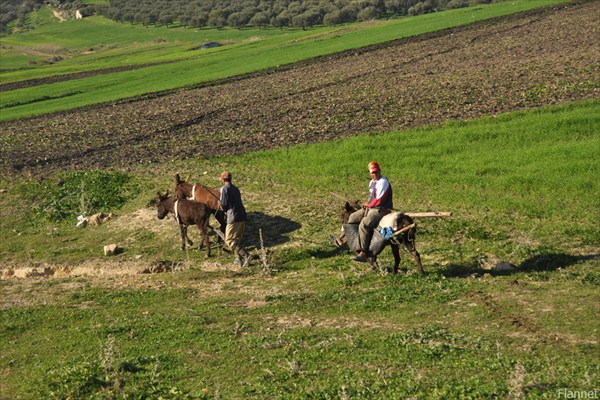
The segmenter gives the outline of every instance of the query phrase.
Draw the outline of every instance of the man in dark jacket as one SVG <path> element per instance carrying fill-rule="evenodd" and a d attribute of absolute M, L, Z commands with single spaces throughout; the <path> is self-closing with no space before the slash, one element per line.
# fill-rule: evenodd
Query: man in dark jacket
<path fill-rule="evenodd" d="M 241 196 L 239 189 L 231 183 L 232 179 L 232 175 L 227 171 L 223 171 L 220 177 L 221 182 L 223 186 L 220 190 L 220 202 L 226 217 L 226 223 L 225 242 L 229 248 L 233 251 L 237 258 L 238 263 L 244 267 L 248 267 L 251 260 L 251 256 L 240 244 L 244 233 L 247 220 L 247 215 Z"/>

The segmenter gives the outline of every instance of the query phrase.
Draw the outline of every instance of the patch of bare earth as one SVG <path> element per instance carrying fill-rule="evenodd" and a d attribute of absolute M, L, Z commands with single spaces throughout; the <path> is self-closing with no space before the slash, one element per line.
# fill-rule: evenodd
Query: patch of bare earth
<path fill-rule="evenodd" d="M 72 265 L 64 264 L 34 263 L 4 264 L 0 265 L 0 279 L 23 278 L 57 277 L 59 278 L 71 276 L 112 276 L 129 275 L 141 273 L 149 266 L 143 262 L 131 261 L 104 261 L 90 260 Z"/>
<path fill-rule="evenodd" d="M 164 233 L 165 225 L 167 225 L 168 221 L 160 220 L 157 217 L 156 209 L 146 208 L 142 208 L 131 213 L 121 218 L 117 218 L 113 221 L 111 221 L 111 226 L 118 230 L 122 230 L 126 229 L 129 230 L 144 229 L 149 230 L 155 233 Z M 171 225 L 175 226 L 175 220 Z"/>
<path fill-rule="evenodd" d="M 59 20 L 61 22 L 63 22 L 67 20 L 63 14 L 65 13 L 57 11 L 56 10 L 52 10 L 53 16 Z"/>
<path fill-rule="evenodd" d="M 140 101 L 130 101 L 0 124 L 3 141 L 3 155 L 0 161 L 0 171 L 5 174 L 29 173 L 43 175 L 67 168 L 133 168 L 138 165 L 191 157 L 238 154 L 250 151 L 331 140 L 353 135 L 394 130 L 439 123 L 600 97 L 600 67 L 597 42 L 600 2 L 595 1 L 533 11 L 437 33 L 398 41 L 300 63 L 280 71 L 252 75 L 195 89 L 177 91 Z"/>
<path fill-rule="evenodd" d="M 240 272 L 240 267 L 234 264 L 215 262 L 198 263 L 190 261 L 172 263 L 162 260 L 123 260 L 97 259 L 75 264 L 55 264 L 38 262 L 0 263 L 0 281 L 4 281 L 0 298 L 0 309 L 18 306 L 29 306 L 50 304 L 82 287 L 91 286 L 117 289 L 137 289 L 141 288 L 158 290 L 166 287 L 166 274 L 194 268 L 203 271 L 226 271 L 233 275 Z M 198 289 L 199 296 L 218 296 L 228 291 L 232 284 L 231 276 L 215 277 L 210 279 L 186 281 L 185 287 Z M 241 307 L 260 307 L 264 302 L 264 293 L 251 285 L 245 285 L 245 291 L 254 294 Z M 180 285 L 176 280 L 168 284 L 176 287 Z"/>

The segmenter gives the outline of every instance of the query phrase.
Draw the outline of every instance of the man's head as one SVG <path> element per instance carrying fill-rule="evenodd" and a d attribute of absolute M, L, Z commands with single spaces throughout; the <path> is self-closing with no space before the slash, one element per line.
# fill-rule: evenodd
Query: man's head
<path fill-rule="evenodd" d="M 220 178 L 221 182 L 225 183 L 226 182 L 231 182 L 232 178 L 232 177 L 231 173 L 227 171 L 223 171 L 220 176 Z"/>
<path fill-rule="evenodd" d="M 381 172 L 379 164 L 375 161 L 373 161 L 369 163 L 368 168 L 370 174 L 372 178 L 378 179 L 381 175 Z"/>

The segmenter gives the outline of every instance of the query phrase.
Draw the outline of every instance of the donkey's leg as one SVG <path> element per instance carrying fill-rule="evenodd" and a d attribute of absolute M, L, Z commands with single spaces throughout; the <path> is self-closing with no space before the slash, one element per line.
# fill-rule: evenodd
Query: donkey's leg
<path fill-rule="evenodd" d="M 391 248 L 391 249 L 394 259 L 393 274 L 397 274 L 401 259 L 399 245 L 392 243 L 390 244 Z"/>
<path fill-rule="evenodd" d="M 424 275 L 424 270 L 422 265 L 421 258 L 419 252 L 415 249 L 413 247 L 413 251 L 410 253 L 412 254 L 414 259 L 417 264 L 419 270 L 419 274 L 422 275 Z"/>
<path fill-rule="evenodd" d="M 187 228 L 187 226 L 180 224 L 180 226 L 179 224 L 182 241 L 182 245 L 181 249 L 184 250 L 186 249 Z"/>
<path fill-rule="evenodd" d="M 410 229 L 404 239 L 404 244 L 406 249 L 411 252 L 414 259 L 417 264 L 419 273 L 420 275 L 424 275 L 424 270 L 422 264 L 420 255 L 416 248 L 415 243 L 415 239 L 416 229 Z"/>
<path fill-rule="evenodd" d="M 202 235 L 203 229 L 206 230 L 207 228 L 205 227 L 209 224 L 207 223 L 198 223 L 196 224 L 200 232 L 201 238 L 201 240 L 199 246 L 199 250 L 201 250 L 204 248 L 205 240 L 203 234 Z M 204 228 L 202 227 L 203 225 L 204 227 Z"/>
<path fill-rule="evenodd" d="M 193 246 L 194 243 L 193 242 L 189 237 L 187 234 L 187 230 L 186 228 L 186 233 L 185 238 L 188 246 Z"/>
<path fill-rule="evenodd" d="M 197 224 L 198 228 L 199 228 L 202 239 L 201 247 L 206 243 L 207 248 L 207 252 L 206 256 L 210 258 L 211 252 L 210 242 L 209 240 L 207 228 L 208 222 L 208 218 L 205 222 L 201 222 Z"/>

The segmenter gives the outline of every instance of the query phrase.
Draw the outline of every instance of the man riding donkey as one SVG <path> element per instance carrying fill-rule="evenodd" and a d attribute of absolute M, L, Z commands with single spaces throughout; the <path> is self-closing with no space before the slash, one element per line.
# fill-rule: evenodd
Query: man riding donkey
<path fill-rule="evenodd" d="M 362 208 L 350 214 L 347 224 L 359 224 L 359 250 L 353 260 L 361 262 L 367 262 L 370 255 L 369 250 L 372 236 L 380 221 L 383 217 L 391 212 L 393 207 L 392 198 L 392 188 L 387 178 L 381 175 L 381 169 L 379 165 L 376 161 L 371 161 L 368 166 L 368 170 L 371 177 L 369 185 L 369 197 L 368 201 L 362 204 Z M 340 247 L 344 242 L 344 233 L 340 237 L 332 239 L 336 247 Z"/>

